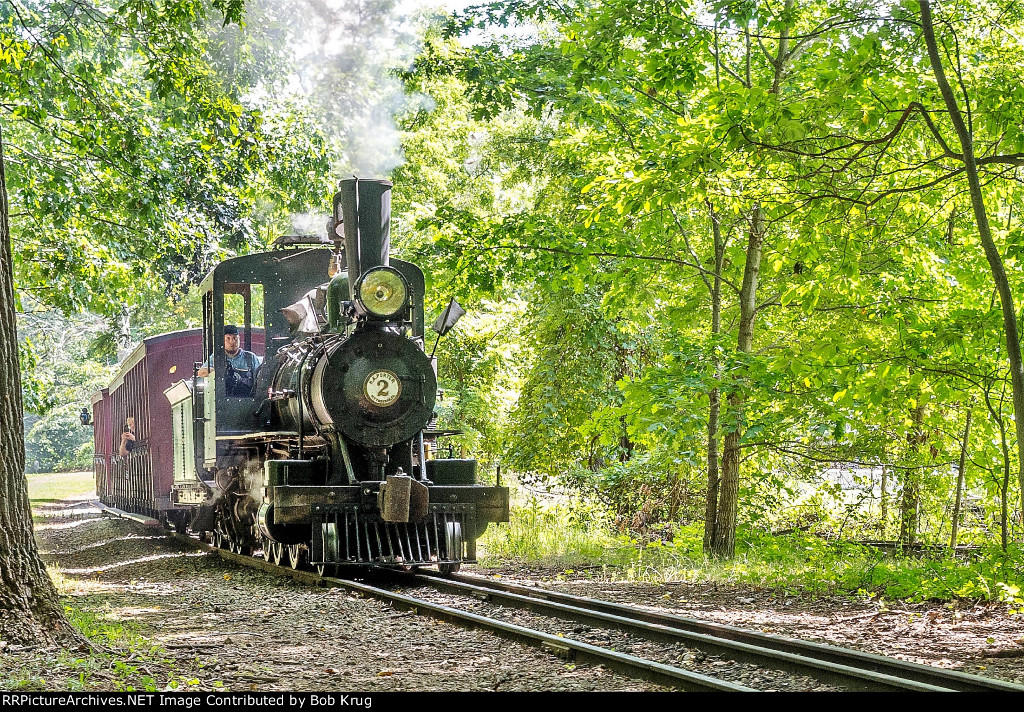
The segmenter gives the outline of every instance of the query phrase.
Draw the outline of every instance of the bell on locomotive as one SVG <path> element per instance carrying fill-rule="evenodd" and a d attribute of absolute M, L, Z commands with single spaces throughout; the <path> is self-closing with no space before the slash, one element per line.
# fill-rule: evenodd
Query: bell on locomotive
<path fill-rule="evenodd" d="M 170 521 L 209 537 L 213 543 L 243 553 L 262 553 L 269 561 L 329 571 L 348 565 L 400 567 L 435 565 L 447 573 L 476 558 L 476 542 L 490 522 L 508 521 L 508 489 L 478 484 L 475 460 L 432 458 L 438 439 L 458 432 L 437 429 L 434 408 L 438 391 L 435 359 L 425 351 L 424 276 L 418 265 L 390 257 L 390 181 L 351 178 L 340 182 L 326 236 L 280 237 L 268 252 L 229 259 L 216 267 L 203 282 L 203 360 L 194 363 L 193 378 L 180 381 L 164 391 L 172 410 L 174 481 L 170 494 Z M 237 355 L 220 347 L 233 326 L 241 350 L 254 354 L 247 373 L 254 385 L 250 393 L 229 385 L 229 374 L 237 381 Z"/>

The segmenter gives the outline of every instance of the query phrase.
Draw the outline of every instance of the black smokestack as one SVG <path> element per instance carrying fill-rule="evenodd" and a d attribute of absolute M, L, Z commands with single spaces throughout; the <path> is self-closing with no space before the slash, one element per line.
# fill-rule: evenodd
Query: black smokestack
<path fill-rule="evenodd" d="M 370 268 L 389 264 L 391 206 L 390 202 L 392 182 L 381 179 L 362 179 L 352 178 L 341 180 L 339 191 L 334 198 L 335 218 L 343 220 L 350 289 L 354 288 L 359 277 Z"/>

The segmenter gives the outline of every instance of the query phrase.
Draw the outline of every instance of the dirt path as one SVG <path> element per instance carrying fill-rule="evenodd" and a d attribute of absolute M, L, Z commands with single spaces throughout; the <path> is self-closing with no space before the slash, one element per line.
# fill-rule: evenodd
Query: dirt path
<path fill-rule="evenodd" d="M 46 562 L 56 569 L 58 584 L 79 623 L 98 641 L 111 622 L 128 624 L 129 634 L 116 633 L 108 643 L 113 654 L 89 657 L 78 651 L 5 650 L 0 688 L 61 689 L 197 689 L 325 691 L 470 690 L 539 690 L 572 691 L 657 690 L 657 686 L 620 676 L 599 666 L 571 665 L 545 652 L 387 607 L 384 603 L 347 594 L 337 589 L 315 589 L 257 570 L 237 567 L 215 555 L 196 552 L 158 531 L 133 521 L 102 516 L 86 499 L 77 502 L 49 503 L 38 510 L 37 536 Z"/>

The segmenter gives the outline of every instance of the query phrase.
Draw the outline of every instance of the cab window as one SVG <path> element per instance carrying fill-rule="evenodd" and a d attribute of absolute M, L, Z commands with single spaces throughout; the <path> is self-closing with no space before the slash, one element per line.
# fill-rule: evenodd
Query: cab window
<path fill-rule="evenodd" d="M 224 318 L 222 326 L 225 349 L 230 343 L 238 349 L 237 356 L 227 359 L 224 377 L 225 392 L 228 397 L 252 397 L 258 372 L 265 354 L 264 309 L 264 291 L 262 283 L 225 283 L 224 288 Z M 230 326 L 237 330 L 237 341 L 228 334 Z"/>

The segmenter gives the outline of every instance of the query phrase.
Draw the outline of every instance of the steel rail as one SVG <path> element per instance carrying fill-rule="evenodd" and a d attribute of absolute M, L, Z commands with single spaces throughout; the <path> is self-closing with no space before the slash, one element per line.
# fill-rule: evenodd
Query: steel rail
<path fill-rule="evenodd" d="M 302 583 L 340 588 L 378 599 L 402 609 L 471 628 L 483 629 L 498 635 L 542 648 L 561 658 L 602 665 L 617 672 L 688 691 L 712 691 L 757 692 L 755 689 L 672 666 L 583 642 L 546 633 L 477 614 L 419 599 L 359 582 L 331 577 L 323 577 L 308 571 L 295 570 L 246 555 L 234 553 L 181 534 L 172 534 L 172 537 L 196 548 L 218 554 L 221 558 L 240 565 L 290 577 Z"/>
<path fill-rule="evenodd" d="M 757 691 L 744 686 L 639 657 L 579 641 L 550 634 L 474 613 L 427 601 L 373 586 L 348 580 L 324 577 L 333 585 L 370 596 L 421 615 L 425 613 L 437 619 L 481 629 L 512 639 L 538 646 L 562 658 L 600 664 L 622 673 L 690 691 L 728 691 L 751 692 Z"/>
<path fill-rule="evenodd" d="M 752 646 L 758 650 L 758 655 L 774 652 L 800 656 L 789 661 L 802 665 L 811 660 L 838 666 L 835 672 L 845 675 L 847 670 L 856 670 L 858 675 L 873 673 L 884 677 L 873 679 L 888 685 L 892 680 L 929 686 L 921 689 L 941 689 L 955 691 L 981 691 L 1024 692 L 1024 686 L 1008 682 L 930 666 L 857 650 L 759 632 L 734 626 L 673 614 L 647 610 L 623 604 L 477 577 L 458 575 L 444 577 L 428 572 L 419 571 L 415 577 L 438 587 L 468 586 L 478 594 L 499 597 L 511 604 L 566 606 L 578 612 L 580 616 L 593 615 L 595 619 L 607 616 L 608 623 L 625 625 L 640 622 L 655 626 L 650 630 L 652 634 L 665 634 L 667 628 L 670 637 L 682 634 L 712 638 L 707 644 L 726 647 L 729 642 Z M 695 647 L 702 647 L 704 637 L 693 638 Z M 905 685 L 902 689 L 913 689 Z"/>
<path fill-rule="evenodd" d="M 454 581 L 430 575 L 417 575 L 416 579 L 427 583 L 434 588 L 533 611 L 600 627 L 617 629 L 651 639 L 668 642 L 680 642 L 709 654 L 722 655 L 734 660 L 810 676 L 818 680 L 858 691 L 907 691 L 930 692 L 950 691 L 948 687 L 923 683 L 838 663 L 724 638 L 709 634 L 685 630 L 658 623 L 639 620 L 627 613 L 616 615 L 561 602 L 489 588 L 460 580 Z"/>

